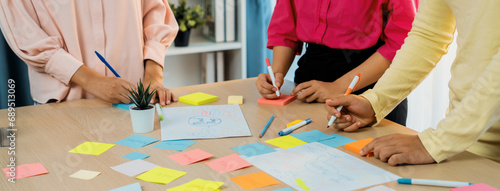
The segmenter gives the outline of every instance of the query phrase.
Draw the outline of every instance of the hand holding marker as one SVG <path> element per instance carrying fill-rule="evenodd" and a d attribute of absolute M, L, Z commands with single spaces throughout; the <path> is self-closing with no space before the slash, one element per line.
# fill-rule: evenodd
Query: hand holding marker
<path fill-rule="evenodd" d="M 357 73 L 353 80 L 346 91 L 344 95 L 345 96 L 350 94 L 356 88 L 359 83 L 360 79 L 360 73 Z M 327 128 L 331 126 L 336 119 L 336 118 L 333 114 L 328 124 Z M 342 110 L 343 106 L 338 106 L 337 109 L 340 112 Z"/>
<path fill-rule="evenodd" d="M 276 94 L 279 98 L 280 96 L 280 94 L 279 89 L 276 84 L 275 81 L 276 81 L 275 78 L 274 73 L 271 66 L 270 62 L 268 58 L 266 58 L 266 62 L 268 71 L 272 81 L 273 86 L 277 88 Z"/>

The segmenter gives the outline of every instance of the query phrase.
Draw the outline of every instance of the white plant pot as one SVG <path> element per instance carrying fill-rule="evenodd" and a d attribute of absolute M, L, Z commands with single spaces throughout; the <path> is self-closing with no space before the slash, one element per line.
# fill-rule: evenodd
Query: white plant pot
<path fill-rule="evenodd" d="M 133 130 L 136 133 L 148 133 L 154 130 L 154 125 L 155 107 L 151 105 L 150 104 L 151 108 L 144 110 L 139 110 L 131 109 L 136 107 L 137 106 L 133 105 L 129 107 L 131 118 Z"/>

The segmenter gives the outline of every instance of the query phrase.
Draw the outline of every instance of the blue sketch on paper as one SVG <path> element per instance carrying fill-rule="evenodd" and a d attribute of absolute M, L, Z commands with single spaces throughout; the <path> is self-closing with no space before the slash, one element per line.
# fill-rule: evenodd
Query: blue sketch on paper
<path fill-rule="evenodd" d="M 228 137 L 246 136 L 250 136 L 252 135 L 247 124 L 239 105 L 209 105 L 207 106 L 170 107 L 165 107 L 163 112 L 165 120 L 160 123 L 161 127 L 161 139 L 164 140 L 192 139 L 202 139 Z"/>
<path fill-rule="evenodd" d="M 295 179 L 300 178 L 313 190 L 332 190 L 333 187 L 336 190 L 353 190 L 397 180 L 399 177 L 395 175 L 339 150 L 317 142 L 314 142 L 287 149 L 278 148 L 275 152 L 248 157 L 242 155 L 241 157 L 265 172 L 298 190 L 304 190 L 296 184 Z"/>
<path fill-rule="evenodd" d="M 191 117 L 188 122 L 190 125 L 202 127 L 208 127 L 217 125 L 221 123 L 222 121 L 221 119 L 216 117 L 202 116 L 194 116 L 196 117 Z"/>

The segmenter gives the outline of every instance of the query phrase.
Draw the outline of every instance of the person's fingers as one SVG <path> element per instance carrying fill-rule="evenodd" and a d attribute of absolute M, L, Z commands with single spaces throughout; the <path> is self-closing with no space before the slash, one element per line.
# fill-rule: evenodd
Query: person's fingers
<path fill-rule="evenodd" d="M 294 96 L 299 94 L 300 91 L 302 94 L 301 90 L 308 88 L 312 85 L 311 84 L 310 82 L 305 82 L 303 83 L 302 83 L 295 87 L 292 91 L 291 95 Z"/>
<path fill-rule="evenodd" d="M 399 150 L 394 146 L 386 146 L 386 147 L 379 149 L 378 156 L 379 159 L 383 162 L 387 162 L 389 158 L 395 154 L 399 154 Z"/>
<path fill-rule="evenodd" d="M 350 126 L 343 129 L 343 131 L 348 132 L 356 131 L 356 130 L 360 128 L 361 124 L 360 122 L 351 122 L 351 125 Z"/>
<path fill-rule="evenodd" d="M 171 102 L 171 97 L 172 99 L 171 92 L 167 89 L 165 90 L 166 94 L 166 103 L 168 106 Z"/>
<path fill-rule="evenodd" d="M 350 126 L 352 124 L 350 123 L 335 123 L 334 122 L 333 127 L 338 130 L 342 130 Z"/>
<path fill-rule="evenodd" d="M 166 104 L 166 94 L 165 89 L 161 88 L 159 89 L 157 89 L 156 93 L 158 96 L 160 105 L 165 106 Z"/>
<path fill-rule="evenodd" d="M 388 161 L 388 164 L 392 166 L 395 166 L 399 164 L 410 164 L 410 160 L 408 156 L 404 154 L 395 154 L 391 156 Z"/>
<path fill-rule="evenodd" d="M 337 118 L 341 116 L 341 111 L 340 113 L 337 109 L 338 105 L 334 105 L 332 100 L 331 99 L 327 99 L 325 103 L 326 103 L 325 107 L 326 107 L 328 112 L 333 115 L 337 117 Z"/>
<path fill-rule="evenodd" d="M 363 147 L 361 151 L 360 150 L 360 155 L 365 155 L 374 150 L 375 144 L 376 146 L 376 141 L 374 140 L 372 141 Z"/>
<path fill-rule="evenodd" d="M 278 88 L 281 88 L 282 84 L 283 86 L 284 80 L 284 75 L 281 73 L 275 73 L 275 83 Z"/>
<path fill-rule="evenodd" d="M 308 97 L 315 93 L 315 90 L 312 88 L 311 87 L 303 89 L 299 92 L 301 93 L 297 95 L 296 98 L 300 100 L 304 100 Z"/>
<path fill-rule="evenodd" d="M 311 95 L 307 97 L 306 98 L 306 102 L 312 102 L 318 99 L 319 98 L 319 94 L 317 91 L 315 92 Z"/>
<path fill-rule="evenodd" d="M 178 100 L 176 96 L 172 93 L 171 92 L 172 100 L 172 101 L 177 102 Z"/>
<path fill-rule="evenodd" d="M 261 92 L 261 94 L 264 98 L 269 99 L 277 99 L 278 97 L 275 92 L 271 92 L 271 93 L 262 94 Z"/>
<path fill-rule="evenodd" d="M 274 93 L 277 90 L 276 87 L 273 86 L 271 82 L 270 84 L 270 79 L 269 81 L 265 80 L 258 80 L 257 86 L 258 90 L 261 94 L 266 94 L 264 93 L 270 92 Z M 267 77 L 269 76 L 268 74 Z M 263 75 L 262 73 L 261 75 Z"/>

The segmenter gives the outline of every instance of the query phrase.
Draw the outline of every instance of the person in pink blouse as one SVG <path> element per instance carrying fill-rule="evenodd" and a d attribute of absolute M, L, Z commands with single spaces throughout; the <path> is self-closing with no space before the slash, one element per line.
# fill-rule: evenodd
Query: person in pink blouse
<path fill-rule="evenodd" d="M 128 1 L 100 0 L 82 1 L 62 0 L 1 0 L 0 5 L 0 25 L 2 32 L 13 51 L 28 65 L 31 90 L 34 101 L 38 103 L 47 103 L 92 98 L 96 97 L 112 103 L 130 103 L 129 99 L 125 94 L 126 89 L 135 84 L 141 79 L 158 90 L 155 97 L 160 104 L 165 105 L 177 100 L 163 84 L 164 55 L 177 34 L 178 26 L 166 0 L 148 0 Z M 102 54 L 122 78 L 114 77 L 113 73 L 99 60 L 94 51 Z"/>
<path fill-rule="evenodd" d="M 291 65 L 296 54 L 301 54 L 304 42 L 307 48 L 305 53 L 298 62 L 298 68 L 295 72 L 295 83 L 299 85 L 291 93 L 299 99 L 308 102 L 325 102 L 326 99 L 343 94 L 356 74 L 361 73 L 361 79 L 356 92 L 361 93 L 372 87 L 390 65 L 396 53 L 400 48 L 410 29 L 417 10 L 418 0 L 397 1 L 393 0 L 375 0 L 371 1 L 349 0 L 327 0 L 319 1 L 297 0 L 278 0 L 268 28 L 268 48 L 273 50 L 273 63 L 272 67 L 276 78 L 276 84 L 279 88 L 283 84 L 284 78 Z M 258 90 L 262 96 L 268 99 L 277 99 L 276 88 L 272 85 L 269 74 L 263 73 L 258 76 L 256 83 Z M 406 125 L 407 101 L 405 100 L 385 118 Z"/>

